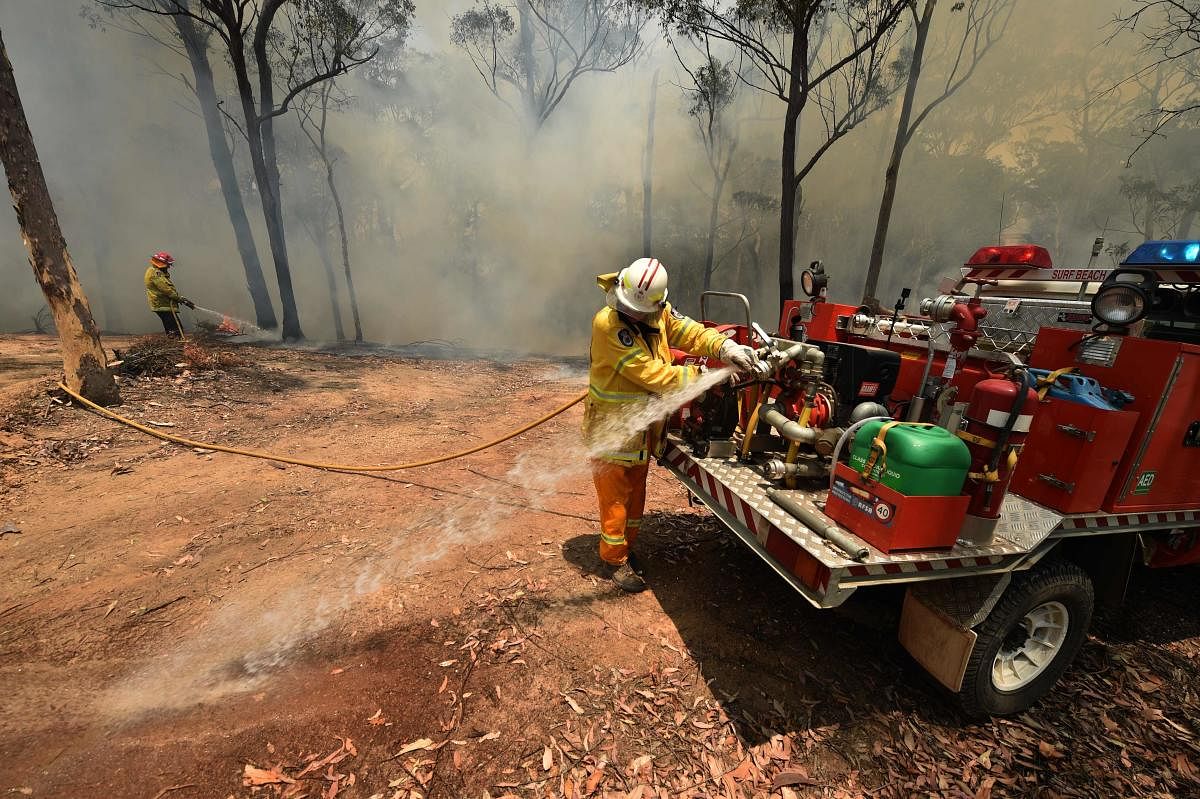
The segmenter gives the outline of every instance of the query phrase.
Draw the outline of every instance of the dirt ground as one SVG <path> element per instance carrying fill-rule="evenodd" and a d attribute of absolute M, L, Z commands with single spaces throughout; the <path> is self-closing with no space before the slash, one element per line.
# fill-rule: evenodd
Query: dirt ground
<path fill-rule="evenodd" d="M 49 397 L 57 370 L 55 342 L 41 336 L 0 338 L 0 792 L 16 796 L 190 799 L 201 797 L 619 797 L 1200 796 L 1200 584 L 1193 571 L 1138 572 L 1129 604 L 1103 616 L 1059 690 L 1015 719 L 970 723 L 906 655 L 895 639 L 899 591 L 859 592 L 839 611 L 815 611 L 688 499 L 666 471 L 651 470 L 648 525 L 639 544 L 652 590 L 626 597 L 597 576 L 596 523 L 588 474 L 577 453 L 578 407 L 526 436 L 454 463 L 374 476 L 325 472 L 167 444 Z M 404 359 L 228 345 L 244 365 L 171 377 L 123 379 L 123 414 L 177 435 L 342 463 L 396 462 L 457 450 L 500 434 L 561 404 L 585 386 L 578 364 Z"/>

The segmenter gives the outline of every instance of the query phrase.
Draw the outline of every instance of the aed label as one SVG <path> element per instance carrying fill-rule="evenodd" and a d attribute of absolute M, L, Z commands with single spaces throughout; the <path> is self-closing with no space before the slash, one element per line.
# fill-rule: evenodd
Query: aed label
<path fill-rule="evenodd" d="M 1134 495 L 1144 495 L 1149 493 L 1156 478 L 1156 471 L 1147 471 L 1140 474 L 1137 478 L 1133 492 Z"/>

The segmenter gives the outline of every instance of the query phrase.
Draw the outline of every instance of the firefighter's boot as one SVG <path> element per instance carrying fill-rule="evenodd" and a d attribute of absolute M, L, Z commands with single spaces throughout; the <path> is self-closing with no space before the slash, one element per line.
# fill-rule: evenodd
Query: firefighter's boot
<path fill-rule="evenodd" d="M 615 567 L 611 575 L 613 582 L 622 590 L 628 593 L 637 593 L 643 591 L 647 586 L 646 582 L 640 574 L 628 562 L 616 567 Z"/>

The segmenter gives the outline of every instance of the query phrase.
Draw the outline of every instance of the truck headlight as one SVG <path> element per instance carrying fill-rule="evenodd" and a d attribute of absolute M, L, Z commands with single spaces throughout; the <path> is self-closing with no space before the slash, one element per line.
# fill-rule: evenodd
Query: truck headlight
<path fill-rule="evenodd" d="M 818 260 L 811 263 L 810 268 L 803 271 L 800 277 L 801 288 L 804 294 L 811 298 L 819 297 L 827 286 L 829 278 L 824 270 L 822 262 Z"/>
<path fill-rule="evenodd" d="M 1100 288 L 1094 296 L 1092 302 L 1092 312 L 1095 318 L 1109 325 L 1124 327 L 1131 325 L 1145 317 L 1149 303 L 1145 291 L 1139 286 L 1129 283 L 1114 283 Z"/>

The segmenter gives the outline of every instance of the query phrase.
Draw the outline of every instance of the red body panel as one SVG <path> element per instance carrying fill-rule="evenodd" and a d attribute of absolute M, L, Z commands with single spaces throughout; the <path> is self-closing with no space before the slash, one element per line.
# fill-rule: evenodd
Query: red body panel
<path fill-rule="evenodd" d="M 1010 490 L 1037 503 L 1064 513 L 1087 513 L 1099 511 L 1123 457 L 1139 416 L 1136 412 L 1106 410 L 1067 400 L 1048 397 L 1042 401 L 1021 455 Z"/>
<path fill-rule="evenodd" d="M 1156 533 L 1145 536 L 1148 553 L 1148 567 L 1153 568 L 1165 568 L 1190 565 L 1200 563 L 1200 528 L 1185 528 L 1165 533 Z"/>
<path fill-rule="evenodd" d="M 781 313 L 780 325 L 778 333 L 781 337 L 790 339 L 792 322 L 798 316 L 803 319 L 807 338 L 828 341 L 838 340 L 835 323 L 838 316 L 849 315 L 855 313 L 856 307 L 837 303 L 787 300 Z"/>
<path fill-rule="evenodd" d="M 1179 359 L 1180 368 L 1169 390 L 1169 395 L 1153 431 L 1148 433 L 1146 447 L 1139 460 L 1129 460 L 1128 465 L 1116 476 L 1105 507 L 1114 511 L 1137 509 L 1173 509 L 1200 506 L 1200 449 L 1182 446 L 1189 424 L 1200 419 L 1200 353 L 1195 347 L 1181 348 Z M 1148 489 L 1142 494 L 1140 480 L 1146 480 L 1149 475 L 1154 475 Z"/>
<path fill-rule="evenodd" d="M 1123 458 L 1112 480 L 1102 508 L 1108 512 L 1178 510 L 1200 506 L 1200 448 L 1182 445 L 1189 425 L 1200 419 L 1200 346 L 1130 337 L 1124 337 L 1111 367 L 1077 362 L 1081 332 L 1043 327 L 1029 361 L 1032 366 L 1051 370 L 1072 365 L 1082 374 L 1093 377 L 1106 387 L 1122 389 L 1136 398 L 1125 409 L 1140 414 Z"/>

